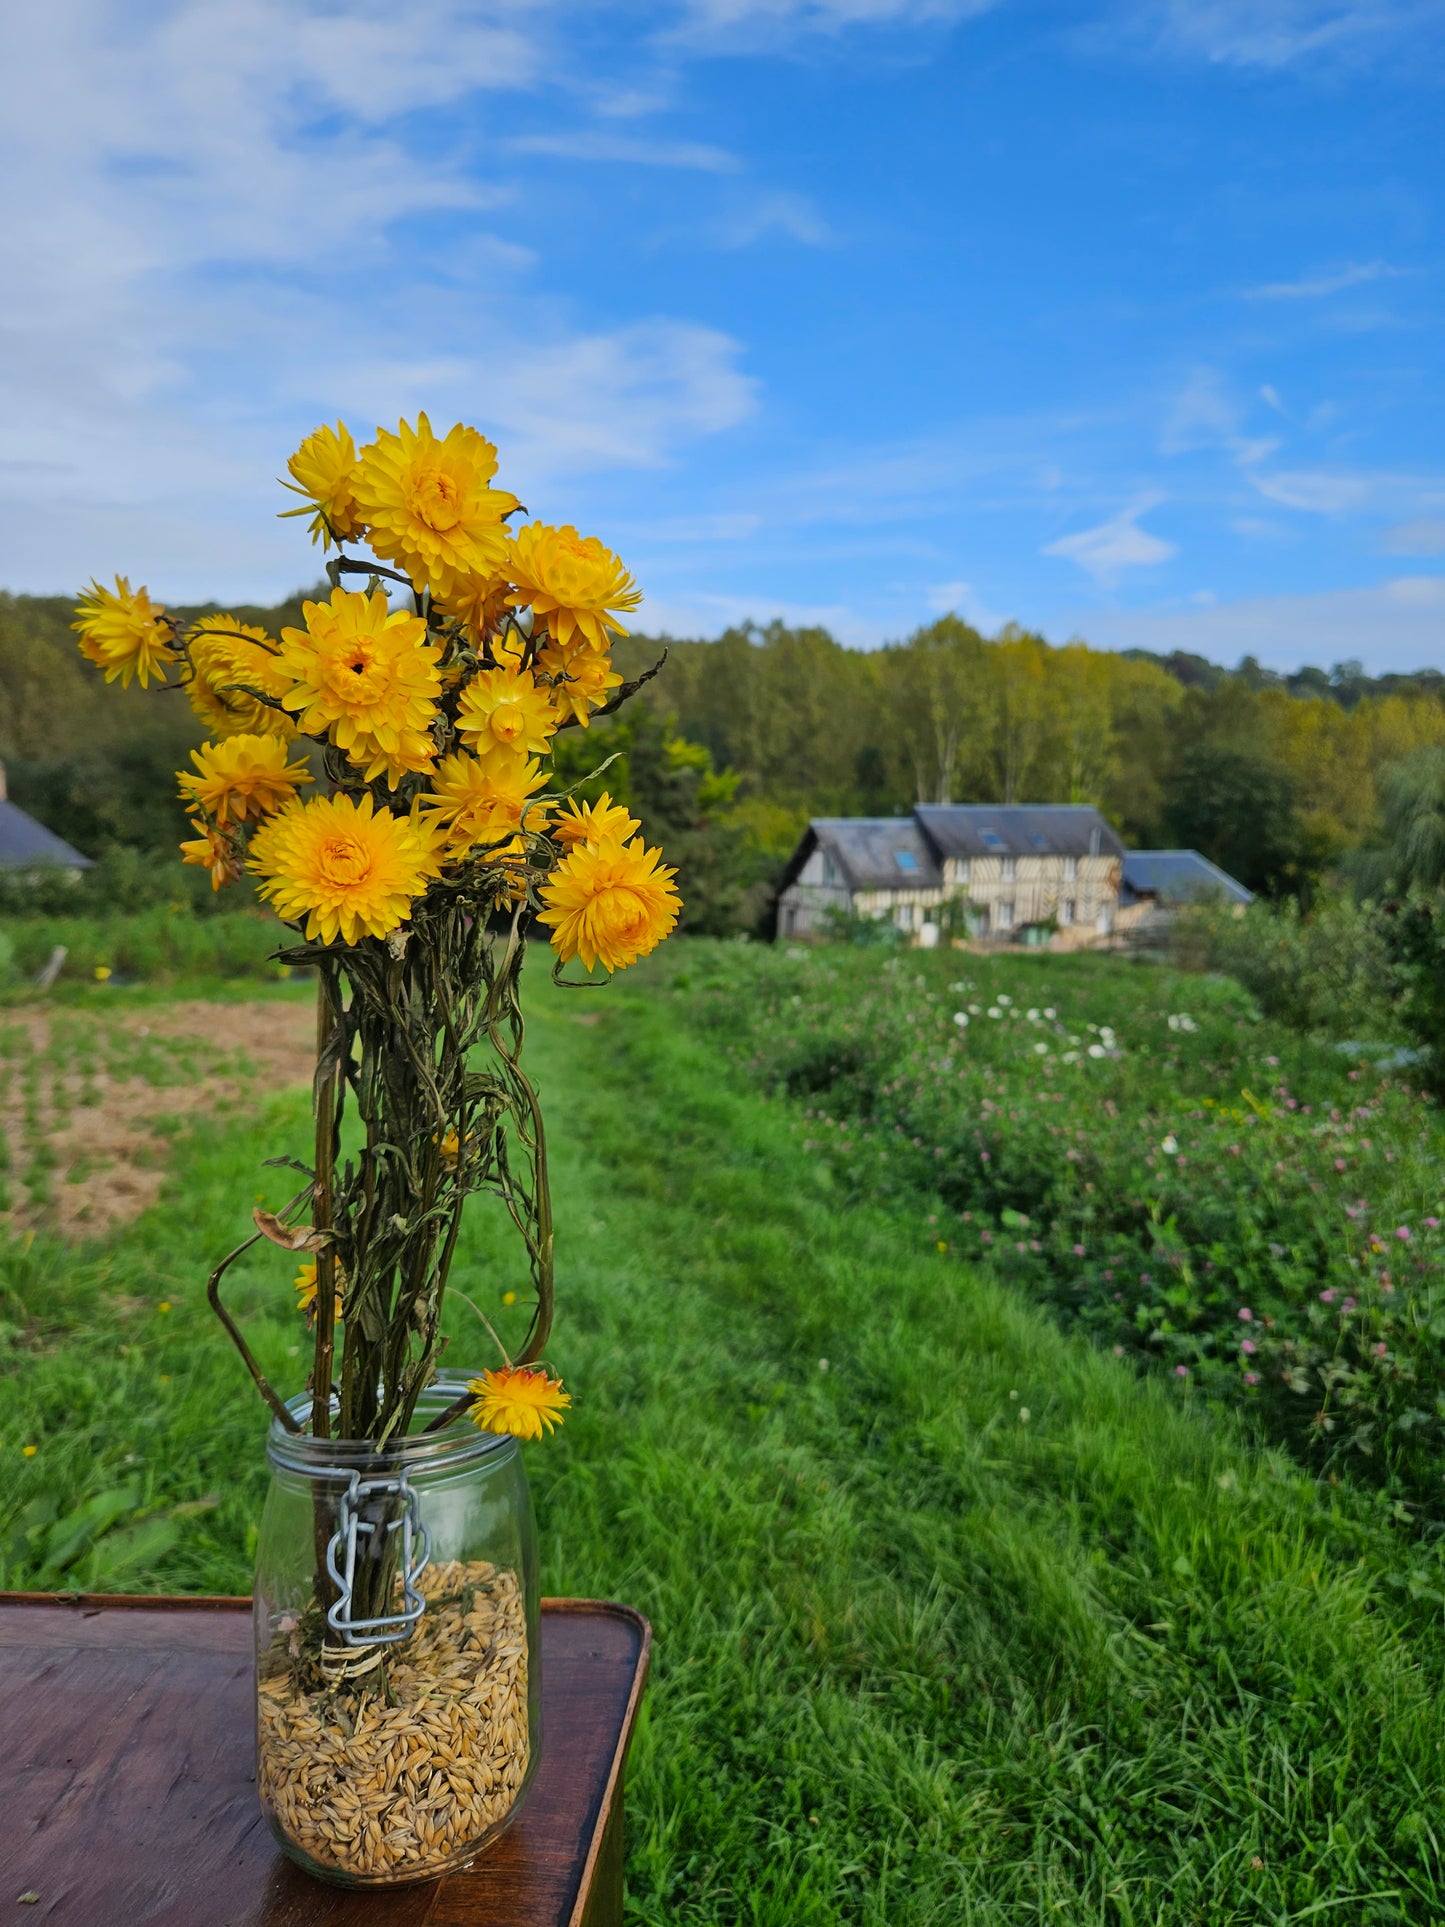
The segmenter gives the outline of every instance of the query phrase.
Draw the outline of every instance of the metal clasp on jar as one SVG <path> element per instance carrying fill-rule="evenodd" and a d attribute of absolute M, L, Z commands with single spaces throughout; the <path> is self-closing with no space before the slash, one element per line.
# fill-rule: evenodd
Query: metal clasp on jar
<path fill-rule="evenodd" d="M 403 1472 L 397 1479 L 362 1481 L 358 1472 L 351 1472 L 349 1485 L 339 1501 L 338 1526 L 328 1545 L 325 1563 L 339 1594 L 327 1613 L 327 1625 L 350 1647 L 397 1642 L 407 1637 L 424 1613 L 426 1601 L 415 1585 L 430 1559 L 429 1534 L 421 1519 L 419 1496 Z M 401 1535 L 400 1571 L 403 1584 L 403 1606 L 395 1613 L 359 1620 L 352 1617 L 359 1535 L 375 1542 L 379 1534 L 387 1538 L 399 1531 Z M 380 1559 L 382 1549 L 379 1543 L 369 1548 L 371 1558 Z M 400 1508 L 396 1517 L 385 1516 L 396 1508 L 384 1502 L 399 1501 Z"/>

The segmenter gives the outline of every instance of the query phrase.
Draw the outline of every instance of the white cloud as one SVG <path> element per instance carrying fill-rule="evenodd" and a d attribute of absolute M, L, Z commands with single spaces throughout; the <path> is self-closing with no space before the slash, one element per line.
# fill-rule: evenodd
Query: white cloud
<path fill-rule="evenodd" d="M 54 0 L 0 15 L 0 61 L 11 83 L 1 146 L 0 250 L 23 269 L 0 288 L 0 407 L 7 425 L 1 582 L 50 591 L 98 570 L 131 569 L 168 594 L 268 594 L 315 571 L 291 524 L 276 524 L 274 475 L 305 429 L 342 412 L 360 431 L 421 407 L 504 434 L 508 480 L 542 502 L 557 482 L 611 468 L 658 466 L 746 417 L 757 397 L 736 340 L 682 317 L 654 316 L 596 328 L 526 286 L 535 256 L 487 231 L 510 192 L 476 177 L 490 96 L 542 87 L 545 10 L 435 0 L 195 0 L 123 11 L 109 0 Z M 702 147 L 672 151 L 668 164 L 735 165 Z"/>
<path fill-rule="evenodd" d="M 1254 473 L 1249 478 L 1257 491 L 1267 499 L 1286 507 L 1306 512 L 1334 516 L 1365 505 L 1373 492 L 1372 480 L 1364 476 L 1337 472 L 1298 472 Z"/>
<path fill-rule="evenodd" d="M 1445 517 L 1422 517 L 1397 526 L 1386 532 L 1381 545 L 1387 552 L 1402 555 L 1428 555 L 1445 554 Z"/>
<path fill-rule="evenodd" d="M 1150 498 L 1092 528 L 1066 536 L 1046 546 L 1041 553 L 1071 561 L 1105 587 L 1114 584 L 1126 570 L 1163 563 L 1177 552 L 1176 544 L 1154 535 L 1139 526 L 1139 518 L 1157 503 L 1158 498 Z"/>
<path fill-rule="evenodd" d="M 1247 598 L 1189 610 L 1092 613 L 1079 624 L 1090 640 L 1111 648 L 1140 647 L 1163 653 L 1184 649 L 1221 663 L 1233 663 L 1247 653 L 1280 671 L 1356 658 L 1375 671 L 1440 665 L 1442 629 L 1445 625 L 1445 577 L 1403 577 L 1377 585 L 1319 593 Z"/>
<path fill-rule="evenodd" d="M 1246 291 L 1246 298 L 1258 301 L 1269 301 L 1324 298 L 1360 285 L 1398 276 L 1402 272 L 1380 261 L 1365 264 L 1351 264 L 1333 272 L 1291 282 L 1270 283 Z"/>

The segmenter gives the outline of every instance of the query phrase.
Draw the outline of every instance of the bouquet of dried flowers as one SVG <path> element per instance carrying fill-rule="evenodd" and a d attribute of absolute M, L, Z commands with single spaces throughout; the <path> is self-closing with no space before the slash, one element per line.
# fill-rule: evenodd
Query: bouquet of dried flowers
<path fill-rule="evenodd" d="M 217 890 L 248 871 L 296 938 L 277 952 L 283 963 L 315 969 L 319 983 L 314 1156 L 301 1190 L 281 1214 L 256 1213 L 256 1232 L 212 1274 L 209 1297 L 281 1426 L 304 1429 L 264 1376 L 219 1295 L 226 1267 L 262 1237 L 302 1259 L 297 1294 L 314 1328 L 309 1433 L 386 1445 L 406 1435 L 439 1362 L 441 1313 L 466 1198 L 479 1190 L 500 1198 L 526 1252 L 536 1294 L 529 1332 L 515 1357 L 504 1353 L 434 1424 L 469 1414 L 483 1429 L 540 1438 L 571 1401 L 544 1361 L 553 1314 L 553 1234 L 542 1108 L 522 1066 L 521 972 L 530 932 L 548 930 L 559 976 L 571 962 L 611 972 L 650 952 L 675 926 L 681 902 L 658 850 L 645 848 L 636 820 L 608 798 L 583 806 L 548 788 L 549 753 L 558 732 L 612 712 L 638 688 L 612 669 L 609 646 L 641 592 L 600 540 L 534 521 L 511 527 L 522 505 L 494 485 L 497 451 L 477 430 L 458 424 L 439 437 L 423 415 L 357 450 L 345 425 L 317 429 L 289 460 L 290 482 L 328 559 L 329 598 L 304 603 L 304 625 L 273 636 L 227 615 L 205 615 L 186 628 L 124 579 L 88 590 L 77 611 L 81 651 L 113 680 L 181 687 L 212 735 L 178 779 L 196 834 L 181 845 L 185 862 L 206 866 Z M 343 1156 L 343 1117 L 353 1107 L 352 1152 Z M 328 1586 L 318 1545 L 318 1598 Z"/>

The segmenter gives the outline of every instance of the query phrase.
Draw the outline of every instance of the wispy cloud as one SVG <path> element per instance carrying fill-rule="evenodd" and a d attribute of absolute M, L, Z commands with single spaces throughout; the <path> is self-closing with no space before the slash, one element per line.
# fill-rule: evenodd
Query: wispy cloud
<path fill-rule="evenodd" d="M 716 229 L 719 245 L 729 249 L 741 249 L 773 235 L 814 247 L 829 246 L 835 238 L 828 224 L 809 197 L 790 191 L 769 191 L 761 194 L 748 206 L 721 220 Z"/>
<path fill-rule="evenodd" d="M 1445 17 L 1440 0 L 1145 0 L 1114 16 L 1117 26 L 1129 37 L 1165 51 L 1228 67 L 1275 71 L 1303 64 L 1366 58 L 1414 40 Z"/>
<path fill-rule="evenodd" d="M 996 0 L 685 0 L 682 8 L 683 32 L 716 37 L 793 35 L 820 31 L 834 33 L 850 28 L 950 23 L 989 12 Z"/>
<path fill-rule="evenodd" d="M 1354 287 L 1398 276 L 1402 271 L 1381 261 L 1348 265 L 1336 271 L 1294 281 L 1269 283 L 1246 291 L 1246 299 L 1260 301 L 1298 300 L 1326 298 Z"/>
<path fill-rule="evenodd" d="M 716 174 L 733 174 L 742 170 L 740 158 L 718 147 L 702 143 L 626 137 L 603 132 L 581 129 L 565 133 L 524 135 L 511 138 L 504 143 L 506 151 L 561 160 L 684 169 Z"/>
<path fill-rule="evenodd" d="M 1158 497 L 1150 497 L 1092 528 L 1063 537 L 1043 548 L 1042 553 L 1071 561 L 1105 587 L 1113 585 L 1130 569 L 1157 565 L 1171 558 L 1177 551 L 1176 545 L 1139 526 L 1140 517 L 1158 504 Z"/>
<path fill-rule="evenodd" d="M 1282 506 L 1309 513 L 1336 516 L 1364 505 L 1371 497 L 1375 486 L 1369 476 L 1344 472 L 1296 472 L 1252 473 L 1249 480 L 1261 496 Z"/>

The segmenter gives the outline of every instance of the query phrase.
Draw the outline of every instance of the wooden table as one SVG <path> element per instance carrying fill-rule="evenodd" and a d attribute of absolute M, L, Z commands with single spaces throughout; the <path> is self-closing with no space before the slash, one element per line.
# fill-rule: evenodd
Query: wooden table
<path fill-rule="evenodd" d="M 473 1869 L 419 1886 L 361 1893 L 324 1886 L 282 1857 L 258 1810 L 254 1773 L 250 1601 L 230 1598 L 86 1597 L 0 1593 L 0 1927 L 402 1927 L 622 1927 L 623 1770 L 649 1659 L 650 1629 L 643 1617 L 623 1606 L 587 1601 L 542 1602 L 542 1756 L 520 1817 Z"/>

